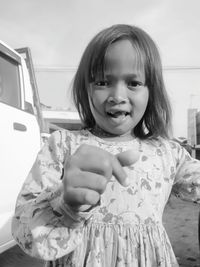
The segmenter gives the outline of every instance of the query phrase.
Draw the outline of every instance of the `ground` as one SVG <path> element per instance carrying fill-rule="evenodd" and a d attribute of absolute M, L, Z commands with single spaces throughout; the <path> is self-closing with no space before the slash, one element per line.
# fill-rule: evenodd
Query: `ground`
<path fill-rule="evenodd" d="M 198 240 L 198 222 L 199 206 L 196 204 L 186 202 L 180 200 L 172 196 L 166 208 L 164 214 L 164 223 L 176 255 L 179 263 L 181 267 L 200 267 L 200 260 Z M 31 258 L 23 253 L 18 246 L 16 246 L 0 255 L 0 267 L 42 267 L 44 262 Z"/>

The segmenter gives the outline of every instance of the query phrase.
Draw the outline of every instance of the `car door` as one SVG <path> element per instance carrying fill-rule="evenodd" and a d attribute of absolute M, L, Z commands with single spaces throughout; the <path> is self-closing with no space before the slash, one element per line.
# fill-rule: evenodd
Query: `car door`
<path fill-rule="evenodd" d="M 36 116 L 35 117 L 33 102 L 30 98 L 32 95 L 30 81 L 28 78 L 28 72 L 22 58 L 16 53 L 0 42 L 0 253 L 11 246 L 13 243 L 11 232 L 11 221 L 15 206 L 17 196 L 28 173 L 35 159 L 36 155 L 40 148 L 40 131 Z M 30 99 L 27 101 L 26 96 Z"/>

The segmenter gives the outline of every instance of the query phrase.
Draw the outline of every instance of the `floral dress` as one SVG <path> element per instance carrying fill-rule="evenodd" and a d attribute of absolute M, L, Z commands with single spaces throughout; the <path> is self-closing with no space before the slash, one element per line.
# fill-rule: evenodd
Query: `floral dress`
<path fill-rule="evenodd" d="M 136 138 L 131 141 L 123 142 L 106 141 L 95 136 L 86 130 L 72 132 L 64 130 L 54 132 L 39 153 L 35 162 L 25 182 L 17 200 L 16 209 L 12 225 L 13 235 L 18 243 L 25 252 L 34 257 L 40 258 L 46 261 L 46 266 L 95 267 L 159 267 L 174 267 L 178 264 L 162 222 L 163 211 L 170 195 L 171 191 L 182 198 L 199 203 L 200 199 L 200 162 L 194 159 L 176 142 L 160 138 L 150 141 L 142 141 Z M 87 144 L 99 147 L 114 154 L 131 149 L 139 150 L 140 158 L 135 164 L 124 168 L 130 180 L 130 185 L 126 187 L 121 186 L 113 176 L 108 183 L 105 191 L 101 196 L 100 203 L 87 212 L 75 212 L 63 202 L 62 197 L 63 192 L 62 185 L 63 165 L 65 161 L 82 144 Z"/>

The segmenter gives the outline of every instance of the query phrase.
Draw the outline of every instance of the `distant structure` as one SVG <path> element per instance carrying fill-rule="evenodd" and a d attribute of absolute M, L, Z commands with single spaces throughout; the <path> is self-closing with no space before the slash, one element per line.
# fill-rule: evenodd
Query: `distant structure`
<path fill-rule="evenodd" d="M 192 109 L 188 109 L 188 143 L 191 145 L 192 149 L 192 156 L 198 159 L 200 159 L 200 111 L 197 110 L 199 109 L 195 109 L 191 108 Z"/>
<path fill-rule="evenodd" d="M 43 109 L 42 112 L 45 123 L 47 133 L 51 133 L 56 130 L 62 129 L 75 130 L 81 129 L 82 127 L 81 121 L 79 116 L 78 112 L 69 109 L 63 110 L 65 109 Z"/>

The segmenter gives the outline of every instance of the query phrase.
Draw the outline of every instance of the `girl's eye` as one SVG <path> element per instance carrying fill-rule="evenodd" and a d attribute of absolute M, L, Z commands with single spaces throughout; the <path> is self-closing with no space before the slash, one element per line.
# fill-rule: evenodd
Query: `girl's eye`
<path fill-rule="evenodd" d="M 127 83 L 128 87 L 138 88 L 137 87 L 143 86 L 143 83 L 138 81 L 130 81 Z"/>
<path fill-rule="evenodd" d="M 109 86 L 109 82 L 107 81 L 97 81 L 93 84 L 96 86 L 100 87 L 104 87 Z"/>

